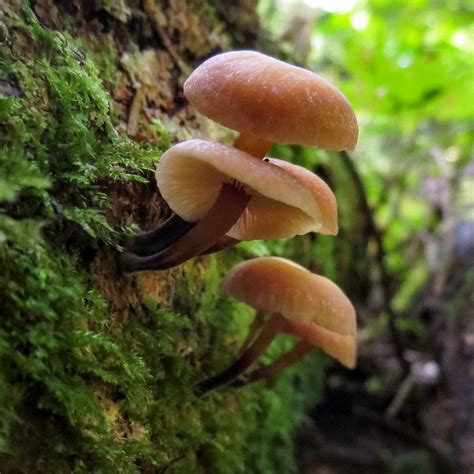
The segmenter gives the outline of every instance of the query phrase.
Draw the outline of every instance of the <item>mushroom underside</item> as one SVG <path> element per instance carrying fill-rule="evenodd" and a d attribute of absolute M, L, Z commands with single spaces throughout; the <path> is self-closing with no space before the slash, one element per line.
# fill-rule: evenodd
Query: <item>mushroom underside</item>
<path fill-rule="evenodd" d="M 242 240 L 252 240 L 264 238 L 273 239 L 302 234 L 319 228 L 320 222 L 298 207 L 254 192 L 250 194 L 247 187 L 242 186 L 238 180 L 222 183 L 213 205 L 201 219 L 194 222 L 185 220 L 177 214 L 173 215 L 157 229 L 135 236 L 126 245 L 126 252 L 121 255 L 120 262 L 122 270 L 127 273 L 149 270 L 164 270 L 182 263 L 195 256 L 215 253 L 238 243 Z"/>
<path fill-rule="evenodd" d="M 251 197 L 248 193 L 233 185 L 225 183 L 222 186 L 214 204 L 204 217 L 198 222 L 188 222 L 177 216 L 173 216 L 160 227 L 154 231 L 139 235 L 132 241 L 130 247 L 119 257 L 122 270 L 127 273 L 150 270 L 164 270 L 180 264 L 194 257 L 204 253 L 213 246 L 218 245 L 225 235 L 243 213 Z"/>
<path fill-rule="evenodd" d="M 351 336 L 344 336 L 315 325 L 297 323 L 284 317 L 277 312 L 269 316 L 257 311 L 254 321 L 249 328 L 248 334 L 240 348 L 237 360 L 223 371 L 203 381 L 196 385 L 195 391 L 198 396 L 202 396 L 218 388 L 225 386 L 238 388 L 274 375 L 291 365 L 299 361 L 316 348 L 320 348 L 348 368 L 355 368 L 355 339 Z M 285 333 L 296 337 L 297 341 L 294 347 L 269 364 L 258 367 L 250 372 L 246 372 L 263 354 L 279 333 Z"/>

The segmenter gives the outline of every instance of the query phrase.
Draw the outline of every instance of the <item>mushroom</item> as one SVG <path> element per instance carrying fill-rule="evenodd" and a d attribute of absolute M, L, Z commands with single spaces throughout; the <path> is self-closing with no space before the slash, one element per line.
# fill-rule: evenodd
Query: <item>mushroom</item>
<path fill-rule="evenodd" d="M 173 210 L 177 212 L 156 230 L 135 236 L 127 246 L 128 252 L 122 256 L 122 266 L 125 271 L 137 271 L 141 265 L 146 265 L 148 269 L 161 269 L 168 268 L 199 254 L 208 254 L 236 244 L 242 240 L 274 239 L 304 234 L 313 231 L 334 235 L 338 232 L 336 198 L 325 182 L 317 176 L 304 168 L 278 159 L 268 158 L 259 163 L 247 154 L 234 148 L 204 140 L 190 140 L 174 147 L 164 154 L 157 169 L 157 179 L 163 196 Z M 226 199 L 218 199 L 222 185 L 226 185 L 226 193 L 230 196 L 232 182 L 234 187 L 236 210 L 232 212 Z M 238 207 L 237 193 L 253 195 L 244 208 L 242 202 Z M 217 209 L 212 208 L 212 215 L 217 215 L 218 222 L 210 222 L 209 213 L 213 201 Z M 202 239 L 199 247 L 194 247 L 198 233 Z M 176 260 L 177 251 L 183 252 L 188 246 L 189 250 Z M 218 219 L 220 212 L 225 214 L 226 219 Z M 199 228 L 195 228 L 199 220 Z"/>
<path fill-rule="evenodd" d="M 258 321 L 253 328 L 264 325 L 256 337 L 247 338 L 237 360 L 222 372 L 207 379 L 197 385 L 196 394 L 202 395 L 218 387 L 229 384 L 240 386 L 269 376 L 300 359 L 315 347 L 319 347 L 347 367 L 351 368 L 355 367 L 356 351 L 356 317 L 354 308 L 348 298 L 338 286 L 327 278 L 317 275 L 286 259 L 275 257 L 262 257 L 249 260 L 235 266 L 222 282 L 222 291 L 257 309 Z M 258 360 L 279 333 L 286 333 L 300 338 L 294 348 L 273 363 L 250 373 L 246 379 L 238 379 L 248 368 Z M 268 320 L 262 323 L 264 315 L 269 315 Z"/>
<path fill-rule="evenodd" d="M 278 159 L 265 157 L 263 160 L 271 165 L 277 166 L 283 169 L 305 186 L 311 191 L 313 198 L 318 204 L 320 210 L 322 227 L 316 232 L 326 235 L 336 235 L 338 232 L 338 225 L 337 204 L 335 196 L 329 187 L 320 177 L 303 167 Z M 227 234 L 204 253 L 209 254 L 237 244 L 240 240 Z"/>
<path fill-rule="evenodd" d="M 263 158 L 271 147 L 272 142 L 313 146 L 337 151 L 354 149 L 358 139 L 358 128 L 356 118 L 351 106 L 345 97 L 332 85 L 315 73 L 286 63 L 254 51 L 235 51 L 216 55 L 203 63 L 189 76 L 184 85 L 184 92 L 187 98 L 200 113 L 227 127 L 241 132 L 234 146 L 258 158 Z"/>
<path fill-rule="evenodd" d="M 166 230 L 159 229 L 138 237 L 131 245 L 132 250 L 121 255 L 122 269 L 127 272 L 147 270 L 160 270 L 172 267 L 193 257 L 208 251 L 226 239 L 233 241 L 260 239 L 278 239 L 326 229 L 327 204 L 306 181 L 267 161 L 259 160 L 238 149 L 210 141 L 194 139 L 175 145 L 162 156 L 156 171 L 159 188 L 165 200 L 178 217 L 173 217 L 165 224 Z M 327 201 L 331 201 L 335 215 L 336 210 L 335 199 L 327 186 L 321 186 L 321 190 L 331 194 Z M 330 225 L 334 231 L 334 216 Z"/>

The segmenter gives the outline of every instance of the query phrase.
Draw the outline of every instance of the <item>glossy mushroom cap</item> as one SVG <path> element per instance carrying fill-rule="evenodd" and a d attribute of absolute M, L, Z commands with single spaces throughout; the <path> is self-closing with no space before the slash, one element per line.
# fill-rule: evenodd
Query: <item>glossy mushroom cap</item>
<path fill-rule="evenodd" d="M 272 142 L 313 146 L 331 150 L 354 150 L 358 137 L 358 128 L 356 118 L 351 106 L 345 97 L 333 86 L 315 73 L 283 62 L 257 52 L 249 51 L 237 51 L 217 55 L 204 62 L 194 71 L 184 84 L 184 94 L 200 113 L 229 128 L 242 132 L 250 133 Z"/>
<path fill-rule="evenodd" d="M 351 302 L 339 287 L 327 278 L 312 273 L 300 266 L 286 259 L 275 257 L 263 257 L 249 260 L 235 266 L 222 282 L 222 291 L 250 305 L 265 314 L 278 314 L 291 321 L 304 324 L 315 324 L 335 333 L 343 335 L 356 335 L 356 314 Z"/>
<path fill-rule="evenodd" d="M 286 161 L 273 158 L 265 158 L 272 164 L 281 167 L 288 173 L 297 179 L 310 189 L 314 198 L 318 204 L 321 212 L 322 228 L 317 232 L 327 235 L 336 235 L 338 232 L 338 219 L 336 198 L 327 184 L 315 174 L 301 166 L 295 165 Z"/>
<path fill-rule="evenodd" d="M 201 219 L 213 205 L 224 183 L 234 184 L 252 196 L 244 212 L 226 235 L 241 240 L 266 239 L 275 239 L 300 235 L 322 229 L 321 211 L 312 191 L 303 183 L 279 167 L 253 157 L 235 148 L 204 140 L 190 140 L 174 146 L 162 156 L 156 170 L 156 175 L 158 186 L 164 198 L 174 212 L 187 221 L 196 221 Z"/>

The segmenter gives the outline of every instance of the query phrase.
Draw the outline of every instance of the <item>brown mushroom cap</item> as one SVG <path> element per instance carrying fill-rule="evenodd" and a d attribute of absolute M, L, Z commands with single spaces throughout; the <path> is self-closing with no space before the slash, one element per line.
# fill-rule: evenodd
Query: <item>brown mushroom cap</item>
<path fill-rule="evenodd" d="M 236 51 L 217 55 L 204 62 L 194 71 L 184 84 L 184 94 L 200 113 L 229 128 L 239 131 L 253 134 L 273 142 L 314 146 L 332 150 L 351 150 L 355 148 L 358 136 L 358 128 L 356 118 L 351 106 L 345 97 L 333 86 L 315 73 L 283 62 L 271 57 L 252 51 Z"/>
<path fill-rule="evenodd" d="M 162 156 L 156 170 L 156 177 L 160 191 L 172 210 L 187 221 L 196 221 L 201 219 L 213 205 L 224 183 L 236 183 L 252 196 L 244 212 L 227 235 L 240 240 L 265 239 L 274 239 L 304 234 L 313 231 L 318 231 L 322 225 L 320 210 L 311 190 L 297 179 L 279 167 L 253 157 L 235 148 L 204 140 L 190 140 L 174 146 Z"/>
<path fill-rule="evenodd" d="M 265 314 L 278 314 L 291 321 L 304 324 L 316 324 L 328 330 L 341 335 L 354 335 L 356 331 L 356 317 L 354 308 L 348 298 L 338 286 L 327 278 L 314 274 L 302 267 L 286 259 L 275 257 L 262 257 L 249 260 L 235 266 L 222 282 L 222 291 L 250 305 Z"/>
<path fill-rule="evenodd" d="M 301 166 L 295 165 L 286 161 L 273 158 L 266 158 L 269 162 L 282 168 L 309 188 L 320 209 L 322 222 L 322 228 L 317 232 L 327 235 L 336 235 L 338 232 L 338 224 L 337 205 L 336 198 L 327 184 L 318 176 L 305 168 Z"/>

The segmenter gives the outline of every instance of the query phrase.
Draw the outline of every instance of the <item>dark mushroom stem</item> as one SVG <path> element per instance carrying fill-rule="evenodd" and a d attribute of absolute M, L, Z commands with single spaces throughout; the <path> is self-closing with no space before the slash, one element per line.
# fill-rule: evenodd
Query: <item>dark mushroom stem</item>
<path fill-rule="evenodd" d="M 281 315 L 274 315 L 265 325 L 260 333 L 254 341 L 246 349 L 235 362 L 223 371 L 197 384 L 195 391 L 196 395 L 200 397 L 215 389 L 230 383 L 239 377 L 247 369 L 258 360 L 279 333 L 283 331 L 286 325 L 285 320 Z"/>
<path fill-rule="evenodd" d="M 176 214 L 172 214 L 160 227 L 152 231 L 133 236 L 126 245 L 127 251 L 140 256 L 148 256 L 153 255 L 169 246 L 178 240 L 191 230 L 198 223 L 186 221 Z"/>
<path fill-rule="evenodd" d="M 221 251 L 233 246 L 241 242 L 242 241 L 225 235 L 217 242 L 212 246 L 202 253 L 201 255 L 207 255 Z"/>
<path fill-rule="evenodd" d="M 306 355 L 313 351 L 314 347 L 310 344 L 304 341 L 299 341 L 291 350 L 283 355 L 271 364 L 264 366 L 253 371 L 249 374 L 233 381 L 229 386 L 234 388 L 238 388 L 274 375 L 284 369 L 300 360 Z"/>
<path fill-rule="evenodd" d="M 151 270 L 164 270 L 180 264 L 202 253 L 221 239 L 226 234 L 239 218 L 246 208 L 251 196 L 235 186 L 230 184 L 223 184 L 215 203 L 205 216 L 188 232 L 181 238 L 167 248 L 152 255 L 143 256 L 128 252 L 123 253 L 120 257 L 121 270 L 127 273 L 132 272 Z"/>
<path fill-rule="evenodd" d="M 234 147 L 247 153 L 259 159 L 264 158 L 272 146 L 272 142 L 266 140 L 258 136 L 248 132 L 240 132 L 240 134 L 234 143 Z"/>

